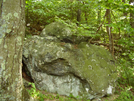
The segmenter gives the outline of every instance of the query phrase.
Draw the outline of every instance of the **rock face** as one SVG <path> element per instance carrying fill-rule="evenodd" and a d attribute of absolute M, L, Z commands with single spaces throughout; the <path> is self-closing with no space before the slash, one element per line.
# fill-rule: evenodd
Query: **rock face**
<path fill-rule="evenodd" d="M 28 69 L 31 74 L 32 78 L 34 81 L 37 88 L 41 90 L 46 90 L 53 93 L 57 93 L 61 95 L 65 95 L 69 96 L 70 94 L 74 96 L 75 97 L 91 99 L 101 97 L 108 94 L 112 94 L 114 92 L 115 86 L 115 82 L 117 78 L 115 65 L 114 61 L 112 57 L 108 51 L 101 47 L 100 47 L 86 43 L 85 40 L 81 40 L 81 38 L 75 37 L 80 42 L 78 43 L 73 43 L 72 39 L 74 38 L 71 34 L 71 33 L 70 29 L 65 26 L 60 28 L 59 24 L 55 22 L 47 26 L 43 31 L 40 38 L 40 36 L 33 36 L 32 38 L 26 39 L 24 43 L 23 56 L 23 62 Z M 53 30 L 57 28 L 57 30 L 54 34 Z M 51 33 L 51 29 L 52 27 L 52 31 Z M 65 41 L 68 40 L 67 42 Z"/>

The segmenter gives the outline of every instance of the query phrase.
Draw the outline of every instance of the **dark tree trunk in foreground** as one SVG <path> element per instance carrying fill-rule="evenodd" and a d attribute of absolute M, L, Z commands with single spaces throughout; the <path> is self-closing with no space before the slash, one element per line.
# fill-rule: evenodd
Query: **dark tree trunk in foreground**
<path fill-rule="evenodd" d="M 24 11 L 25 7 L 24 2 L 25 4 L 25 0 L 0 0 L 0 101 L 22 101 L 22 87 L 23 89 L 22 83 L 23 85 L 22 78 L 21 70 L 22 66 L 22 52 L 23 40 L 25 29 L 25 13 Z"/>

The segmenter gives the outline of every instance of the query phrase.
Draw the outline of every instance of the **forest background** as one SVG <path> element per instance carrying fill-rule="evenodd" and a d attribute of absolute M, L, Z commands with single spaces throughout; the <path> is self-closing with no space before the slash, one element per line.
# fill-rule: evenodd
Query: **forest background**
<path fill-rule="evenodd" d="M 72 30 L 73 34 L 80 36 L 87 36 L 92 37 L 87 41 L 92 44 L 98 45 L 107 49 L 108 49 L 117 62 L 117 69 L 119 78 L 118 81 L 117 93 L 120 95 L 117 99 L 119 101 L 131 101 L 134 97 L 133 98 L 134 92 L 134 0 L 26 0 L 25 12 L 26 14 L 26 36 L 27 38 L 32 36 L 33 35 L 39 35 L 44 27 L 54 21 L 59 21 L 67 25 Z"/>

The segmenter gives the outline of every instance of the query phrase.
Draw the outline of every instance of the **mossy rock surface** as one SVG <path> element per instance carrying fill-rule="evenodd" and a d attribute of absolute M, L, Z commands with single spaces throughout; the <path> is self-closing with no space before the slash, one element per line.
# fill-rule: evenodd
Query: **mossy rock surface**
<path fill-rule="evenodd" d="M 69 43 L 73 43 L 78 44 L 82 42 L 88 42 L 88 40 L 92 37 L 88 36 L 81 36 L 77 33 L 74 33 L 68 26 L 63 23 L 59 22 L 54 22 L 50 24 L 45 27 L 40 35 L 42 37 L 49 37 L 47 36 L 55 38 L 63 42 Z"/>
<path fill-rule="evenodd" d="M 111 55 L 108 51 L 101 47 L 89 44 L 85 42 L 81 42 L 78 44 L 74 44 L 66 42 L 61 42 L 61 40 L 54 36 L 38 37 L 40 36 L 33 36 L 32 38 L 26 39 L 24 43 L 23 56 L 23 61 L 27 67 L 30 72 L 33 79 L 38 89 L 42 90 L 46 90 L 53 93 L 57 93 L 61 95 L 65 95 L 69 96 L 71 94 L 76 97 L 78 96 L 82 98 L 92 99 L 95 98 L 101 97 L 108 94 L 112 94 L 114 91 L 116 83 L 117 76 L 115 62 Z"/>

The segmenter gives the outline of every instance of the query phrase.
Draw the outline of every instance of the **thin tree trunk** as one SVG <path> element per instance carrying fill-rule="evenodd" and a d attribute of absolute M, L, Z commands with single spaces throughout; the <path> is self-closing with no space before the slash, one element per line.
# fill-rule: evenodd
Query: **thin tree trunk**
<path fill-rule="evenodd" d="M 88 17 L 86 10 L 85 12 L 85 19 L 87 26 L 88 24 L 88 18 L 87 15 Z"/>
<path fill-rule="evenodd" d="M 127 12 L 125 11 L 123 11 L 123 16 L 127 17 Z M 124 3 L 126 3 L 126 1 L 124 0 L 121 1 Z M 126 18 L 125 19 L 126 21 Z"/>
<path fill-rule="evenodd" d="M 25 0 L 1 0 L 0 3 L 0 42 L 0 101 L 23 101 L 22 94 L 23 85 L 22 78 L 22 56 L 23 40 L 25 29 L 25 4 L 24 6 Z"/>
<path fill-rule="evenodd" d="M 81 11 L 80 4 L 81 0 L 78 0 L 78 4 L 77 17 L 77 24 L 79 27 L 79 23 L 81 22 Z"/>
<path fill-rule="evenodd" d="M 87 11 L 88 7 L 87 7 L 84 12 L 85 23 L 88 25 L 88 15 Z M 85 2 L 83 2 L 83 5 L 85 5 Z"/>
<path fill-rule="evenodd" d="M 98 23 L 97 21 L 98 25 L 99 26 L 101 22 L 101 6 L 98 10 Z"/>
<path fill-rule="evenodd" d="M 111 27 L 107 26 L 106 27 L 107 33 L 109 37 L 109 50 L 113 57 L 114 57 L 114 47 L 113 38 L 113 34 L 111 32 Z M 106 9 L 106 14 L 107 24 L 111 24 L 111 20 L 110 9 Z"/>
<path fill-rule="evenodd" d="M 134 11 L 131 11 L 130 14 L 130 24 L 133 29 L 134 27 Z M 130 0 L 130 4 L 133 3 L 134 3 L 134 0 Z"/>

